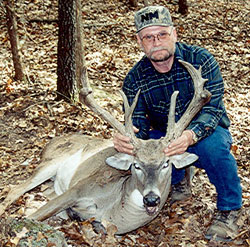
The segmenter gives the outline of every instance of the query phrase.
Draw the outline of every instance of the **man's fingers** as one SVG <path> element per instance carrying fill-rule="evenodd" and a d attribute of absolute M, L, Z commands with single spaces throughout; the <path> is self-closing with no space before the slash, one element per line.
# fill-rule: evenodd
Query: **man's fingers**
<path fill-rule="evenodd" d="M 181 147 L 181 148 L 174 149 L 170 149 L 166 148 L 164 151 L 164 153 L 168 156 L 176 155 L 181 154 L 182 154 L 187 150 L 185 149 Z"/>
<path fill-rule="evenodd" d="M 123 135 L 119 133 L 116 133 L 114 136 L 114 140 L 128 142 L 130 142 L 130 137 Z"/>
<path fill-rule="evenodd" d="M 125 142 L 115 142 L 114 140 L 114 143 L 115 147 L 120 148 L 129 149 L 133 149 L 133 145 L 129 143 Z"/>
<path fill-rule="evenodd" d="M 119 147 L 116 148 L 117 147 L 115 147 L 117 150 L 118 152 L 125 153 L 131 155 L 135 154 L 133 153 L 133 149 L 131 149 L 119 146 Z"/>
<path fill-rule="evenodd" d="M 177 147 L 182 145 L 182 142 L 178 139 L 177 139 L 170 143 L 171 144 L 167 147 L 171 149 L 177 148 Z"/>
<path fill-rule="evenodd" d="M 133 149 L 133 145 L 131 144 L 130 143 L 130 138 L 126 136 L 120 134 L 116 134 L 113 139 L 113 141 L 114 145 L 118 147 L 118 146 L 129 149 Z"/>
<path fill-rule="evenodd" d="M 132 155 L 133 155 L 133 146 L 131 145 L 123 145 L 125 144 L 121 145 L 117 144 L 114 143 L 114 145 L 115 149 L 119 152 L 126 153 Z"/>
<path fill-rule="evenodd" d="M 186 139 L 187 138 L 182 136 L 178 138 L 171 143 L 164 151 L 167 156 L 175 155 L 177 154 L 181 154 L 185 152 L 188 147 L 188 144 L 186 140 Z"/>
<path fill-rule="evenodd" d="M 138 133 L 139 131 L 139 129 L 134 126 L 133 127 L 134 133 Z"/>
<path fill-rule="evenodd" d="M 115 149 L 120 152 L 125 153 L 132 155 L 133 153 L 133 148 L 134 148 L 132 144 L 130 142 L 130 138 L 126 136 L 122 135 L 118 133 L 114 135 L 113 141 Z"/>

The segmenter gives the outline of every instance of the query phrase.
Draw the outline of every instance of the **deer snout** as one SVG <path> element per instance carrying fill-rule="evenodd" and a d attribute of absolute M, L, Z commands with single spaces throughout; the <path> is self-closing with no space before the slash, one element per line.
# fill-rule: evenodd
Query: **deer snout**
<path fill-rule="evenodd" d="M 154 207 L 160 204 L 160 197 L 153 192 L 152 191 L 150 192 L 145 196 L 144 195 L 143 201 L 146 206 Z"/>
<path fill-rule="evenodd" d="M 153 192 L 152 191 L 150 192 L 146 195 L 143 198 L 143 202 L 145 207 L 148 214 L 151 215 L 157 212 L 158 210 L 158 206 L 160 203 L 160 197 Z"/>

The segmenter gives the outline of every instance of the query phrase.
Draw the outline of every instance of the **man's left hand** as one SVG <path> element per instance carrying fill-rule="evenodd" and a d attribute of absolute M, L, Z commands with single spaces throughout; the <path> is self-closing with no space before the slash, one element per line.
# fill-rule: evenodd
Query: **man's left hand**
<path fill-rule="evenodd" d="M 193 144 L 193 134 L 191 130 L 184 130 L 181 136 L 172 142 L 170 144 L 164 151 L 164 153 L 167 155 L 165 156 L 170 156 L 184 153 L 187 149 L 189 146 Z"/>

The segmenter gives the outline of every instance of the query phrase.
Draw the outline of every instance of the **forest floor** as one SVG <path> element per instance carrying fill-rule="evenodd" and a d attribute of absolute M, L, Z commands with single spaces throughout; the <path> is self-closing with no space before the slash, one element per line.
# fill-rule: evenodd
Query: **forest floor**
<path fill-rule="evenodd" d="M 94 233 L 87 222 L 76 222 L 64 221 L 59 224 L 53 223 L 56 228 L 64 232 L 69 246 L 151 246 L 168 247 L 186 246 L 190 247 L 217 246 L 250 246 L 250 144 L 250 68 L 250 2 L 241 0 L 219 0 L 215 1 L 203 0 L 189 0 L 189 12 L 187 16 L 179 15 L 177 1 L 168 1 L 154 0 L 155 4 L 166 5 L 171 11 L 180 41 L 205 47 L 214 55 L 220 65 L 225 84 L 225 94 L 224 101 L 232 123 L 230 128 L 234 141 L 232 151 L 238 163 L 238 169 L 242 184 L 243 194 L 243 212 L 239 224 L 239 234 L 234 241 L 225 244 L 204 239 L 204 235 L 211 220 L 216 204 L 216 195 L 215 190 L 202 170 L 197 170 L 193 182 L 193 195 L 191 200 L 170 206 L 166 204 L 159 216 L 149 224 L 121 237 L 103 236 Z M 20 0 L 17 7 L 19 33 L 25 69 L 30 79 L 26 83 L 13 80 L 14 72 L 3 8 L 0 7 L 0 139 L 0 202 L 4 199 L 11 185 L 17 184 L 29 177 L 39 162 L 41 152 L 46 144 L 55 136 L 75 132 L 107 138 L 112 137 L 113 129 L 80 104 L 73 105 L 62 101 L 55 101 L 56 94 L 57 14 L 56 0 L 31 1 Z M 125 75 L 142 54 L 136 43 L 133 16 L 134 11 L 142 7 L 142 2 L 137 8 L 130 7 L 127 0 L 94 0 L 83 2 L 83 28 L 85 57 L 91 83 L 100 104 L 110 110 L 119 120 L 123 120 L 121 107 L 122 101 L 117 91 L 121 86 Z M 7 209 L 3 217 L 27 215 L 29 211 L 41 205 L 45 199 L 42 193 L 46 186 L 40 186 L 23 196 Z M 1 236 L 0 246 L 17 246 L 12 241 L 13 236 Z M 48 22 L 41 20 L 53 20 Z"/>

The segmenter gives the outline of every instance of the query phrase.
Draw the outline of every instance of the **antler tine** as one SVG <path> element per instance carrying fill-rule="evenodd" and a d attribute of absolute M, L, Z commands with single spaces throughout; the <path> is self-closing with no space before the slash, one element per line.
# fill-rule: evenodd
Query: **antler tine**
<path fill-rule="evenodd" d="M 135 135 L 133 127 L 132 116 L 134 110 L 136 106 L 141 89 L 140 91 L 139 89 L 135 97 L 131 106 L 130 107 L 126 96 L 123 91 L 119 90 L 121 91 L 119 91 L 122 96 L 124 102 L 125 118 L 125 128 L 126 132 L 131 138 L 133 143 L 136 144 L 138 139 Z"/>
<path fill-rule="evenodd" d="M 174 132 L 171 130 L 174 130 L 175 126 L 175 116 L 176 100 L 179 93 L 179 91 L 174 91 L 174 92 L 171 96 L 170 106 L 168 118 L 168 122 L 166 134 L 165 138 L 168 140 L 171 140 L 173 138 Z"/>
<path fill-rule="evenodd" d="M 94 112 L 98 114 L 102 119 L 106 121 L 114 128 L 119 132 L 124 135 L 126 134 L 125 128 L 123 124 L 121 123 L 116 119 L 107 111 L 100 107 L 95 100 L 93 96 L 93 92 L 89 84 L 86 68 L 82 68 L 81 77 L 82 88 L 80 92 L 80 102 L 81 102 L 87 106 Z"/>
<path fill-rule="evenodd" d="M 198 70 L 196 69 L 195 69 L 193 65 L 187 62 L 180 60 L 178 61 L 183 64 L 188 71 L 189 72 L 194 84 L 194 90 L 195 90 L 193 99 L 191 101 L 185 112 L 182 116 L 177 123 L 173 123 L 173 120 L 171 120 L 171 126 L 168 126 L 166 135 L 163 139 L 164 145 L 168 145 L 170 141 L 174 139 L 179 137 L 186 128 L 193 118 L 211 98 L 211 94 L 208 90 L 204 89 L 204 85 L 207 80 L 207 79 L 202 78 L 201 73 L 201 66 Z M 173 113 L 175 115 L 175 111 L 171 110 L 169 113 L 169 118 L 174 119 Z M 175 107 L 176 99 L 177 95 L 173 97 L 175 100 L 173 104 L 172 102 L 172 97 L 171 98 L 171 107 Z"/>
<path fill-rule="evenodd" d="M 205 82 L 209 79 L 206 79 L 202 78 L 201 73 L 201 71 L 202 67 L 200 66 L 198 70 L 195 69 L 193 65 L 189 63 L 182 60 L 177 60 L 182 64 L 183 64 L 188 71 L 193 81 L 195 89 L 195 92 L 200 93 L 202 93 Z M 206 95 L 203 96 L 206 97 Z"/>

